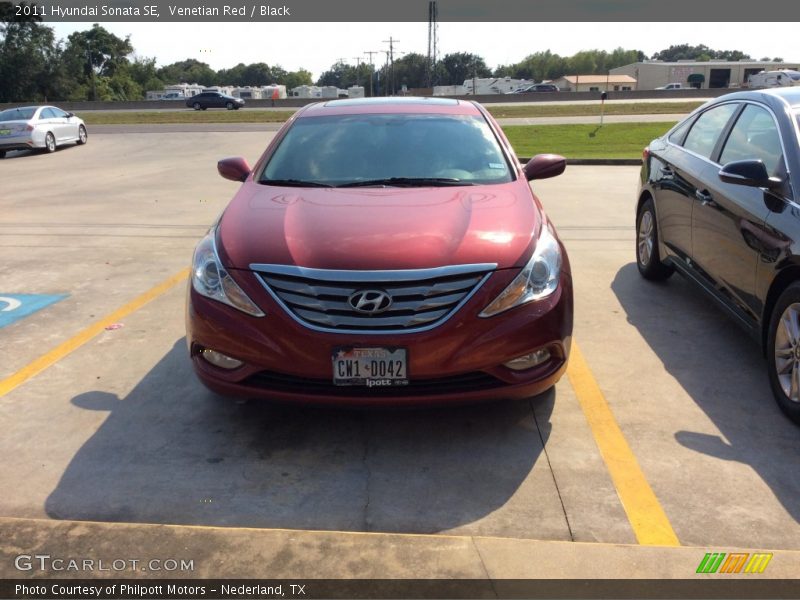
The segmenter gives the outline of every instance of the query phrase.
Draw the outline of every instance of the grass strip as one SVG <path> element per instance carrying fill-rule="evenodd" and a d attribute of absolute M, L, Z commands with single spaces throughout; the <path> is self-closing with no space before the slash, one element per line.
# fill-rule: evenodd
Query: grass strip
<path fill-rule="evenodd" d="M 568 158 L 641 158 L 643 148 L 652 140 L 663 135 L 675 122 L 649 122 L 647 123 L 619 123 L 600 125 L 552 125 L 506 126 L 502 128 L 518 155 L 528 157 L 541 153 L 553 153 L 562 155 Z"/>

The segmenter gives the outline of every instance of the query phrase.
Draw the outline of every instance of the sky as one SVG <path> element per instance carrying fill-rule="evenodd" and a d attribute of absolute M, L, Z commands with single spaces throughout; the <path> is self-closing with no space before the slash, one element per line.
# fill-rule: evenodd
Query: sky
<path fill-rule="evenodd" d="M 108 23 L 100 24 L 121 38 L 129 35 L 138 56 L 156 58 L 159 66 L 190 58 L 206 62 L 214 69 L 230 68 L 240 62 L 247 64 L 259 62 L 280 66 L 289 71 L 305 68 L 310 71 L 315 79 L 339 59 L 356 65 L 356 57 L 368 62 L 365 51 L 378 51 L 372 58 L 377 65 L 384 62 L 390 36 L 395 39 L 395 58 L 406 52 L 427 53 L 427 22 L 355 23 L 165 23 Z M 785 22 L 772 23 L 481 23 L 439 22 L 439 55 L 462 51 L 475 53 L 483 57 L 490 68 L 519 61 L 529 54 L 546 50 L 565 56 L 591 49 L 611 51 L 618 47 L 640 50 L 649 56 L 672 45 L 687 43 L 693 45 L 703 44 L 716 50 L 740 50 L 751 55 L 754 59 L 779 57 L 792 62 L 800 61 L 796 40 L 797 24 Z M 90 29 L 93 23 L 49 23 L 58 39 L 65 39 L 72 31 Z"/>

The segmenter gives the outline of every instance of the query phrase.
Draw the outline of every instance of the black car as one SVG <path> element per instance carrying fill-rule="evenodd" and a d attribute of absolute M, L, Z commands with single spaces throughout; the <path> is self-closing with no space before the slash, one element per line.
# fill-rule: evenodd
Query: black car
<path fill-rule="evenodd" d="M 800 87 L 731 93 L 706 103 L 644 150 L 636 217 L 638 270 L 645 279 L 666 279 L 676 270 L 708 292 L 729 314 L 759 341 L 767 358 L 771 387 L 781 409 L 797 424 L 800 420 Z"/>
<path fill-rule="evenodd" d="M 219 92 L 203 92 L 186 99 L 186 106 L 198 110 L 205 110 L 209 108 L 225 108 L 229 110 L 239 109 L 245 105 L 245 101 L 240 98 L 236 98 Z"/>

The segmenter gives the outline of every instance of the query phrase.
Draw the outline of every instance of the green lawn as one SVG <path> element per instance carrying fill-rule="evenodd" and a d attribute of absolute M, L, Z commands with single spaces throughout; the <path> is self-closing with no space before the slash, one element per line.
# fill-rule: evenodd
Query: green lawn
<path fill-rule="evenodd" d="M 282 123 L 294 113 L 290 110 L 272 111 L 249 108 L 232 111 L 220 110 L 196 111 L 185 109 L 158 111 L 99 111 L 79 112 L 79 116 L 90 125 L 115 124 L 159 124 L 182 123 Z M 592 104 L 575 105 L 569 104 L 549 105 L 499 106 L 486 105 L 489 111 L 496 118 L 552 117 L 567 116 L 600 116 L 600 103 Z M 687 114 L 702 103 L 696 101 L 647 103 L 627 103 L 615 104 L 611 101 L 606 103 L 604 111 L 605 115 L 670 114 Z"/>
<path fill-rule="evenodd" d="M 191 109 L 182 110 L 154 111 L 93 111 L 76 113 L 89 125 L 153 124 L 200 123 L 282 123 L 293 115 L 294 111 L 274 111 L 241 109 L 232 111 L 220 110 L 195 111 Z"/>
<path fill-rule="evenodd" d="M 654 123 L 619 123 L 602 125 L 560 125 L 506 126 L 502 128 L 519 157 L 529 157 L 541 153 L 553 153 L 560 154 L 568 158 L 641 158 L 643 148 L 653 139 L 663 135 L 675 122 L 656 122 Z"/>
<path fill-rule="evenodd" d="M 600 115 L 601 103 L 598 101 L 592 104 L 558 104 L 511 106 L 498 106 L 486 105 L 487 110 L 496 118 L 548 117 L 553 116 L 585 116 Z M 704 103 L 698 101 L 639 103 L 622 103 L 616 104 L 612 101 L 606 101 L 604 108 L 604 115 L 664 114 L 687 114 Z"/>

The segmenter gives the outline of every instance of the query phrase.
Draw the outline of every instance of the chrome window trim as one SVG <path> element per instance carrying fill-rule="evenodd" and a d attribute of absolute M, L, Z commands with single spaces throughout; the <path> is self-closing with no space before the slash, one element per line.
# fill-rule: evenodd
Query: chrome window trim
<path fill-rule="evenodd" d="M 266 273 L 336 282 L 363 282 L 367 283 L 384 280 L 397 281 L 404 281 L 421 280 L 484 272 L 497 269 L 497 263 L 483 263 L 447 266 L 424 269 L 390 270 L 347 270 L 310 268 L 290 265 L 252 263 L 250 266 L 250 270 Z"/>
<path fill-rule="evenodd" d="M 786 159 L 786 148 L 776 115 L 772 108 L 767 105 L 757 101 L 746 99 L 741 99 L 718 103 L 703 111 L 703 113 L 714 108 L 727 104 L 750 104 L 768 111 L 772 118 L 778 134 L 781 145 L 782 153 L 782 158 L 787 175 L 790 176 L 791 172 Z M 721 167 L 723 165 L 682 146 L 670 141 L 668 136 L 672 130 L 665 135 L 665 143 L 679 149 L 714 166 Z M 741 114 L 741 112 L 732 126 L 735 127 Z M 695 120 L 699 119 L 703 114 L 697 116 Z M 797 133 L 800 135 L 800 131 L 795 127 Z M 681 122 L 672 129 L 679 127 Z M 694 122 L 691 127 L 694 127 Z M 725 146 L 723 145 L 723 151 Z"/>
<path fill-rule="evenodd" d="M 261 264 L 251 264 L 249 268 L 256 273 L 285 275 L 315 279 L 322 281 L 350 281 L 367 283 L 389 279 L 396 281 L 408 281 L 430 279 L 447 276 L 487 272 L 468 294 L 443 318 L 430 324 L 420 327 L 398 330 L 389 329 L 374 331 L 359 329 L 334 329 L 307 323 L 294 313 L 261 277 L 256 276 L 257 281 L 263 286 L 277 304 L 296 322 L 305 328 L 318 332 L 347 335 L 394 335 L 411 334 L 429 331 L 446 323 L 474 296 L 496 270 L 497 263 L 479 263 L 481 264 L 455 265 L 426 269 L 359 271 L 316 269 L 287 265 Z"/>

